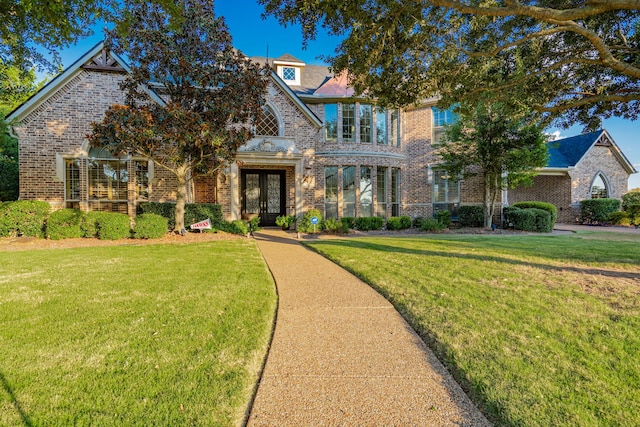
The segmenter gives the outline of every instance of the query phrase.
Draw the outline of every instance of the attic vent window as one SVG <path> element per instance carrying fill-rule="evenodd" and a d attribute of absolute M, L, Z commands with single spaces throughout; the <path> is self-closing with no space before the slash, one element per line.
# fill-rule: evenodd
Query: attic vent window
<path fill-rule="evenodd" d="M 283 80 L 288 81 L 295 81 L 296 79 L 296 69 L 293 67 L 283 67 Z"/>

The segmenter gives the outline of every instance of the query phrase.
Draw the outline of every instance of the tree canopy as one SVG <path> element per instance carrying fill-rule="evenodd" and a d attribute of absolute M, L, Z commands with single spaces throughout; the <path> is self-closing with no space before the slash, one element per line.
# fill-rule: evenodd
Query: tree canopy
<path fill-rule="evenodd" d="M 126 34 L 111 30 L 107 46 L 130 59 L 130 72 L 121 86 L 126 95 L 124 105 L 114 105 L 107 111 L 103 122 L 94 124 L 93 133 L 88 136 L 92 146 L 103 147 L 118 156 L 133 155 L 148 158 L 174 175 L 177 180 L 176 231 L 184 228 L 184 209 L 188 181 L 199 176 L 214 175 L 219 168 L 234 160 L 239 147 L 253 136 L 252 125 L 261 113 L 265 100 L 268 79 L 264 69 L 233 48 L 231 38 L 223 18 L 215 16 L 213 2 L 205 0 L 177 0 L 169 13 L 162 5 L 132 0 L 125 0 L 123 21 L 128 22 L 129 30 Z M 160 94 L 165 103 L 151 98 L 150 90 Z"/>
<path fill-rule="evenodd" d="M 522 117 L 514 114 L 514 111 L 502 104 L 496 103 L 487 105 L 481 104 L 472 109 L 462 110 L 458 121 L 446 128 L 443 140 L 437 147 L 436 153 L 442 161 L 440 166 L 446 169 L 451 176 L 460 176 L 464 178 L 477 175 L 481 177 L 484 189 L 485 228 L 491 226 L 498 197 L 503 188 L 515 188 L 522 185 L 531 185 L 533 177 L 537 174 L 537 169 L 545 166 L 548 159 L 548 153 L 544 135 L 538 126 L 525 124 Z"/>
<path fill-rule="evenodd" d="M 427 96 L 441 95 L 443 107 L 456 102 L 467 102 L 472 105 L 486 99 L 532 108 L 541 118 L 567 126 L 577 122 L 592 128 L 599 127 L 601 119 L 613 116 L 636 119 L 640 110 L 640 3 L 636 0 L 495 0 L 491 1 L 461 0 L 394 1 L 384 0 L 357 0 L 346 2 L 335 0 L 259 0 L 269 14 L 275 15 L 282 24 L 300 22 L 305 40 L 314 39 L 319 27 L 345 38 L 334 55 L 326 58 L 337 73 L 348 69 L 356 92 L 367 92 L 381 103 L 401 106 L 419 102 Z"/>

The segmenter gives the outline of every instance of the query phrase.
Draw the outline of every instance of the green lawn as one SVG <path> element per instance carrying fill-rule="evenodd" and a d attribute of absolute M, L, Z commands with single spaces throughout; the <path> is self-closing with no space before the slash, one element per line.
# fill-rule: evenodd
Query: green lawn
<path fill-rule="evenodd" d="M 213 426 L 240 424 L 248 406 L 268 344 L 276 305 L 276 295 L 273 281 L 253 241 L 235 240 L 181 245 L 118 246 L 0 253 L 0 426 L 134 425 Z"/>
<path fill-rule="evenodd" d="M 640 426 L 640 236 L 603 233 L 583 233 L 574 235 L 462 236 L 444 235 L 410 238 L 359 238 L 308 242 L 309 246 L 352 271 L 372 285 L 391 301 L 439 356 L 485 413 L 498 425 L 519 426 Z"/>

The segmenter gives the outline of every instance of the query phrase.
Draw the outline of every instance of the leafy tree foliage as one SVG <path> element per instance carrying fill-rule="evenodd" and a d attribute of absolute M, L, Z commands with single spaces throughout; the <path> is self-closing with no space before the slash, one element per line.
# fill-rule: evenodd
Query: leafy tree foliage
<path fill-rule="evenodd" d="M 523 124 L 523 120 L 514 115 L 512 110 L 500 104 L 479 105 L 473 109 L 462 110 L 459 120 L 446 128 L 443 140 L 437 147 L 437 153 L 442 160 L 442 166 L 453 176 L 471 177 L 476 175 L 481 176 L 484 189 L 484 209 L 485 227 L 490 228 L 498 197 L 502 189 L 508 187 L 513 188 L 523 185 L 530 185 L 537 169 L 546 165 L 548 158 L 547 148 L 544 135 L 538 126 Z"/>
<path fill-rule="evenodd" d="M 184 229 L 184 210 L 187 194 L 187 184 L 195 177 L 215 174 L 219 168 L 234 160 L 238 148 L 253 136 L 252 125 L 262 110 L 267 86 L 266 73 L 259 65 L 250 61 L 233 48 L 227 27 L 223 19 L 215 16 L 212 2 L 204 0 L 177 0 L 170 13 L 161 5 L 130 0 L 123 2 L 127 13 L 123 18 L 130 25 L 127 33 L 110 32 L 109 47 L 129 58 L 131 70 L 122 86 L 126 96 L 125 105 L 115 105 L 107 111 L 103 122 L 94 124 L 89 140 L 93 146 L 104 147 L 116 155 L 134 155 L 152 159 L 156 164 L 172 173 L 177 178 L 176 230 Z M 160 102 L 151 98 L 149 88 L 160 94 L 166 101 Z"/>
<path fill-rule="evenodd" d="M 333 58 L 327 58 L 336 72 L 349 70 L 354 88 L 361 93 L 366 91 L 384 104 L 406 105 L 437 94 L 443 95 L 442 106 L 464 101 L 472 103 L 485 99 L 531 107 L 547 121 L 555 119 L 562 125 L 580 123 L 592 128 L 599 127 L 601 118 L 616 116 L 635 119 L 640 111 L 640 3 L 630 0 L 546 0 L 516 1 L 438 0 L 416 1 L 358 0 L 346 2 L 334 0 L 259 0 L 269 14 L 273 14 L 283 23 L 300 22 L 306 40 L 314 38 L 320 25 L 331 33 L 345 37 Z"/>
<path fill-rule="evenodd" d="M 18 199 L 19 186 L 18 175 L 19 177 L 18 162 L 18 140 L 9 133 L 9 128 L 2 115 L 0 115 L 0 201 L 12 201 Z"/>

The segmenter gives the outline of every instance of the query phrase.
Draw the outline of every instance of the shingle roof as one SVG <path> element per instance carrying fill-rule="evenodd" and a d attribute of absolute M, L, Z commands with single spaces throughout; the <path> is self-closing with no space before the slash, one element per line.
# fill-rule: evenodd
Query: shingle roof
<path fill-rule="evenodd" d="M 313 95 L 315 91 L 334 76 L 333 74 L 326 65 L 315 65 L 305 64 L 301 73 L 301 84 L 288 86 L 297 96 L 308 96 Z M 251 57 L 252 60 L 259 63 L 268 63 L 272 68 L 274 65 L 274 61 L 281 61 L 294 62 L 299 61 L 290 55 L 286 54 L 277 58 Z M 290 61 L 291 58 L 295 61 Z"/>
<path fill-rule="evenodd" d="M 634 167 L 605 129 L 600 130 L 555 141 L 549 142 L 548 153 L 549 151 L 549 160 L 546 167 L 551 168 L 566 169 L 575 167 L 593 146 L 600 143 L 609 146 L 621 165 L 630 173 L 637 173 Z"/>
<path fill-rule="evenodd" d="M 593 145 L 603 134 L 604 130 L 600 130 L 593 132 L 579 135 L 550 142 L 548 147 L 549 157 L 549 161 L 546 167 L 557 168 L 562 168 L 573 167 L 580 161 Z"/>

